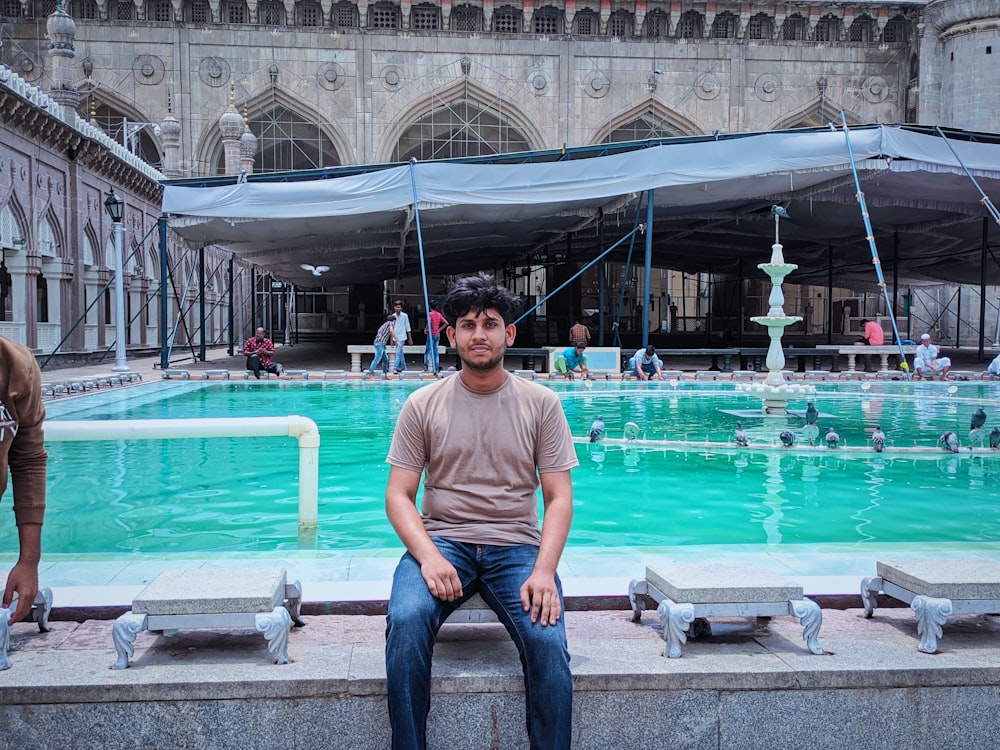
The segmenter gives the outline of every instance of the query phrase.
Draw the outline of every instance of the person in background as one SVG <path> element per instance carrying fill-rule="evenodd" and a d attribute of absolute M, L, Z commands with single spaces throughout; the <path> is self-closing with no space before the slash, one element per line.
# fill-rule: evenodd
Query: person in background
<path fill-rule="evenodd" d="M 1000 376 L 1000 353 L 989 363 L 987 370 L 990 374 L 996 376 Z"/>
<path fill-rule="evenodd" d="M 951 366 L 950 357 L 939 357 L 939 348 L 931 340 L 930 333 L 923 333 L 920 338 L 920 343 L 916 348 L 914 359 L 914 373 L 919 381 L 926 375 L 930 375 L 936 372 L 941 372 L 942 380 L 946 380 Z"/>
<path fill-rule="evenodd" d="M 394 304 L 396 347 L 396 357 L 394 365 L 394 373 L 399 373 L 406 370 L 404 345 L 412 345 L 412 333 L 410 321 L 408 315 L 403 310 L 403 304 L 401 300 L 396 300 Z"/>
<path fill-rule="evenodd" d="M 640 380 L 644 381 L 652 379 L 654 377 L 659 380 L 663 380 L 662 365 L 662 360 L 658 357 L 655 347 L 651 344 L 644 349 L 637 350 L 629 361 L 630 367 L 634 375 Z"/>
<path fill-rule="evenodd" d="M 394 750 L 421 750 L 426 747 L 426 723 L 431 704 L 432 655 L 439 627 L 456 608 L 478 592 L 504 625 L 518 650 L 523 671 L 527 734 L 532 750 L 567 750 L 571 747 L 573 689 L 557 566 L 571 526 L 573 507 L 571 469 L 579 465 L 570 429 L 558 396 L 548 388 L 511 375 L 503 367 L 504 351 L 514 343 L 520 299 L 488 277 L 460 278 L 442 303 L 445 316 L 454 323 L 446 331 L 463 365 L 457 375 L 413 392 L 403 403 L 387 458 L 390 467 L 385 499 L 387 517 L 406 548 L 394 574 L 388 608 L 385 649 L 388 709 Z M 545 512 L 539 529 L 539 486 Z M 419 510 L 416 503 L 422 474 L 424 481 Z"/>
<path fill-rule="evenodd" d="M 880 346 L 884 345 L 884 332 L 880 323 L 869 319 L 862 319 L 863 331 L 862 338 L 855 343 L 873 346 Z M 865 355 L 865 370 L 868 371 L 872 370 L 873 355 Z"/>
<path fill-rule="evenodd" d="M 275 352 L 274 344 L 266 335 L 264 327 L 258 327 L 254 336 L 247 339 L 243 348 L 246 359 L 246 369 L 253 372 L 256 378 L 260 379 L 262 370 L 280 377 L 285 369 L 281 364 L 273 362 L 271 358 Z"/>
<path fill-rule="evenodd" d="M 559 372 L 565 375 L 567 379 L 572 379 L 574 372 L 579 371 L 584 378 L 588 377 L 589 373 L 587 366 L 587 358 L 585 352 L 586 346 L 578 344 L 568 348 L 557 357 L 555 361 L 555 369 Z"/>
<path fill-rule="evenodd" d="M 6 489 L 9 477 L 13 486 L 13 508 L 19 543 L 18 559 L 8 575 L 0 606 L 9 610 L 16 594 L 17 605 L 8 622 L 18 622 L 28 615 L 39 589 L 38 570 L 41 553 L 41 530 L 45 511 L 47 454 L 43 443 L 43 424 L 45 413 L 41 395 L 41 374 L 34 356 L 27 348 L 0 337 L 0 497 Z"/>
<path fill-rule="evenodd" d="M 374 340 L 375 355 L 370 368 L 364 377 L 367 379 L 373 375 L 378 365 L 381 364 L 384 377 L 388 374 L 388 359 L 387 346 L 391 345 L 396 346 L 395 328 L 396 316 L 393 314 L 389 314 L 376 333 Z"/>
<path fill-rule="evenodd" d="M 439 340 L 441 330 L 450 324 L 438 310 L 436 302 L 431 301 L 428 318 L 428 323 L 423 332 L 428 336 L 425 350 L 425 370 L 437 374 L 440 370 Z"/>
<path fill-rule="evenodd" d="M 569 342 L 573 345 L 581 344 L 586 347 L 590 344 L 591 336 L 589 328 L 585 325 L 577 317 L 575 324 L 569 330 Z"/>

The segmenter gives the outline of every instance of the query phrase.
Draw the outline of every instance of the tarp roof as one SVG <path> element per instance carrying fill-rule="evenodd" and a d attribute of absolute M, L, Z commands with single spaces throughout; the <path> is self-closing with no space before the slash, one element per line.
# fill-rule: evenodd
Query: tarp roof
<path fill-rule="evenodd" d="M 654 190 L 653 266 L 678 270 L 734 273 L 740 259 L 747 274 L 768 257 L 774 229 L 770 206 L 780 202 L 792 217 L 780 226 L 785 259 L 800 266 L 788 282 L 826 284 L 832 262 L 836 285 L 856 288 L 876 281 L 858 201 L 844 129 L 824 129 L 724 135 L 620 144 L 597 150 L 522 153 L 490 160 L 458 160 L 251 176 L 247 179 L 165 181 L 163 207 L 171 228 L 192 246 L 217 245 L 285 280 L 305 287 L 374 282 L 420 273 L 414 195 L 419 197 L 419 218 L 427 271 L 434 276 L 552 261 L 559 255 L 584 263 L 633 228 L 640 199 Z M 986 205 L 964 168 L 969 170 L 989 198 L 1000 199 L 1000 135 L 948 133 L 948 140 L 925 128 L 863 125 L 848 131 L 884 272 L 890 281 L 895 253 L 900 281 L 979 283 Z M 302 263 L 332 267 L 319 279 L 300 267 Z M 988 260 L 988 284 L 1000 284 L 1000 267 Z M 623 259 L 627 242 L 612 258 Z"/>

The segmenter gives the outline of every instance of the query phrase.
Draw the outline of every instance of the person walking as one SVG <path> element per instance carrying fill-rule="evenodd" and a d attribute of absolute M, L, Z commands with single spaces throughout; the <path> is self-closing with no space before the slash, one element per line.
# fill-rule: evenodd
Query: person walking
<path fill-rule="evenodd" d="M 381 363 L 383 377 L 388 376 L 388 357 L 387 346 L 391 345 L 396 346 L 395 328 L 396 316 L 390 313 L 378 330 L 373 341 L 375 351 L 374 358 L 370 367 L 365 375 L 365 379 L 369 378 L 374 375 L 376 369 Z"/>
<path fill-rule="evenodd" d="M 394 750 L 421 750 L 426 747 L 426 723 L 431 701 L 431 660 L 439 627 L 457 607 L 478 592 L 506 627 L 519 652 L 524 675 L 527 734 L 533 750 L 566 750 L 571 746 L 572 684 L 563 615 L 563 597 L 556 569 L 569 532 L 573 512 L 570 470 L 578 464 L 568 423 L 557 395 L 546 387 L 511 375 L 502 367 L 505 350 L 514 343 L 519 299 L 488 277 L 459 279 L 443 301 L 444 315 L 454 323 L 446 330 L 463 366 L 457 375 L 411 393 L 402 406 L 387 459 L 390 465 L 385 513 L 406 548 L 394 574 L 388 610 L 385 648 L 388 706 Z M 537 489 L 541 487 L 545 518 L 539 529 Z M 419 511 L 416 504 L 422 474 L 425 480 Z"/>
<path fill-rule="evenodd" d="M 412 345 L 412 333 L 410 321 L 408 315 L 403 310 L 403 304 L 401 300 L 396 300 L 394 304 L 396 347 L 396 356 L 394 366 L 394 373 L 397 374 L 407 369 L 406 367 L 404 345 Z"/>

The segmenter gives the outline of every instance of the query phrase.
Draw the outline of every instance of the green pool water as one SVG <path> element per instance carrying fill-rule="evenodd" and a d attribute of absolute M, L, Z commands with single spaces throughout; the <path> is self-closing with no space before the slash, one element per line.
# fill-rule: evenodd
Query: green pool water
<path fill-rule="evenodd" d="M 948 454 L 933 448 L 942 431 L 955 430 L 966 443 L 971 412 L 980 404 L 991 414 L 987 427 L 1000 423 L 999 389 L 993 384 L 962 384 L 953 396 L 939 383 L 816 385 L 821 428 L 835 426 L 847 446 L 866 446 L 865 428 L 879 422 L 890 438 L 886 453 L 774 448 L 780 430 L 801 428 L 801 417 L 744 417 L 752 448 L 743 450 L 698 445 L 730 441 L 736 419 L 728 410 L 760 410 L 760 400 L 736 392 L 730 384 L 555 383 L 575 436 L 584 437 L 597 414 L 604 418 L 609 438 L 621 438 L 626 421 L 639 424 L 642 438 L 692 441 L 692 447 L 577 443 L 581 467 L 573 472 L 575 512 L 570 547 L 905 542 L 990 542 L 1000 540 L 1000 452 Z M 301 542 L 297 526 L 297 444 L 286 438 L 49 443 L 49 491 L 44 543 L 49 553 L 112 555 L 276 551 L 301 549 L 348 550 L 400 547 L 383 513 L 383 496 L 388 468 L 384 460 L 400 405 L 416 387 L 433 387 L 412 381 L 382 383 L 302 382 L 274 384 L 170 381 L 49 404 L 49 419 L 117 419 L 305 415 L 316 421 L 321 431 L 319 525 L 315 538 Z M 806 398 L 796 398 L 789 408 L 804 409 Z"/>

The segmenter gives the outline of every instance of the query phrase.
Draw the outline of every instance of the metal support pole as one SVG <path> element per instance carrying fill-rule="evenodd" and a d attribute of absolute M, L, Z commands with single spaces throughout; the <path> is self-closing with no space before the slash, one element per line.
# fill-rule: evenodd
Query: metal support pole
<path fill-rule="evenodd" d="M 249 330 L 253 331 L 258 326 L 257 317 L 257 277 L 255 267 L 251 266 L 250 271 L 250 287 L 251 291 L 250 316 L 250 323 Z M 241 331 L 241 336 L 244 334 Z"/>
<path fill-rule="evenodd" d="M 642 347 L 646 347 L 649 343 L 649 306 L 651 294 L 651 269 L 652 241 L 654 210 L 654 190 L 650 189 L 647 194 L 647 209 L 645 243 L 644 282 L 644 291 L 642 303 Z"/>
<path fill-rule="evenodd" d="M 960 347 L 960 333 L 962 309 L 961 310 L 962 294 L 961 296 L 962 288 L 963 287 L 959 286 L 957 292 L 956 326 L 955 335 L 955 346 Z"/>
<path fill-rule="evenodd" d="M 205 304 L 205 247 L 200 247 L 199 252 L 199 340 L 199 360 L 202 362 L 206 361 Z"/>
<path fill-rule="evenodd" d="M 987 283 L 987 267 L 988 235 L 989 225 L 987 217 L 983 217 L 982 222 L 982 236 L 980 270 L 980 305 L 979 316 L 978 357 L 982 362 L 986 359 L 984 350 L 985 334 L 986 303 Z"/>
<path fill-rule="evenodd" d="M 899 257 L 899 231 L 895 229 L 893 237 L 893 294 L 891 315 L 894 320 L 898 309 L 898 279 Z"/>
<path fill-rule="evenodd" d="M 828 248 L 828 268 L 827 291 L 827 331 L 826 344 L 832 344 L 832 338 L 834 321 L 833 320 L 833 301 L 832 297 L 833 291 L 833 272 L 834 268 L 833 259 L 833 248 L 831 244 Z"/>
<path fill-rule="evenodd" d="M 169 337 L 168 324 L 169 308 L 168 285 L 169 267 L 167 251 L 167 220 L 165 216 L 161 216 L 158 221 L 159 225 L 159 254 L 160 276 L 160 366 L 161 370 L 169 369 Z"/>
<path fill-rule="evenodd" d="M 234 327 L 235 321 L 235 314 L 234 303 L 235 299 L 234 288 L 234 259 L 231 255 L 228 262 L 228 304 L 229 308 L 228 315 L 228 355 L 233 356 L 235 352 L 235 331 Z"/>
<path fill-rule="evenodd" d="M 113 221 L 114 232 L 115 276 L 116 309 L 115 313 L 116 339 L 116 352 L 115 363 L 112 369 L 115 372 L 129 372 L 129 367 L 127 362 L 126 345 L 125 308 L 123 271 L 123 224 L 121 220 Z"/>

